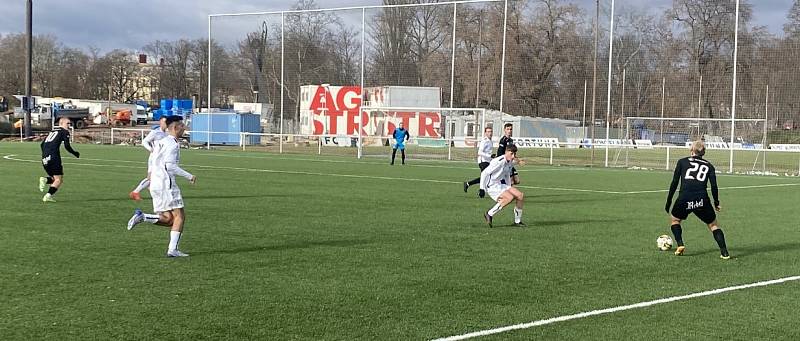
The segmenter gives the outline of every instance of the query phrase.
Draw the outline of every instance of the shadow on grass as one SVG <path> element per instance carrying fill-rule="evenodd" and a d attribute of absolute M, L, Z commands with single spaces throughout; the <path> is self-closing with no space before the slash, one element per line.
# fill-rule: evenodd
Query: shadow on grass
<path fill-rule="evenodd" d="M 586 197 L 566 196 L 562 195 L 560 196 L 552 196 L 552 198 L 540 198 L 540 196 L 525 196 L 525 203 L 550 204 L 564 204 L 584 202 L 606 202 L 610 199 L 606 196 L 597 196 L 593 198 Z"/>
<path fill-rule="evenodd" d="M 757 245 L 753 245 L 742 247 L 738 247 L 735 245 L 728 245 L 729 250 L 733 258 L 737 258 L 764 253 L 778 252 L 783 251 L 800 250 L 800 242 L 787 242 L 785 243 L 780 243 Z M 719 253 L 719 249 L 711 248 L 686 255 L 692 255 L 717 254 Z"/>
<path fill-rule="evenodd" d="M 285 195 L 277 195 L 263 194 L 261 195 L 210 195 L 206 196 L 196 195 L 183 196 L 183 200 L 189 199 L 189 200 L 218 199 L 236 199 L 259 198 L 277 198 L 288 197 Z M 125 197 L 103 198 L 92 198 L 80 200 L 75 200 L 78 201 L 90 202 L 111 201 L 134 201 L 126 196 Z M 141 202 L 150 200 L 152 198 L 143 196 Z"/>
<path fill-rule="evenodd" d="M 516 228 L 525 229 L 541 227 L 551 227 L 571 225 L 575 225 L 591 223 L 614 222 L 618 222 L 618 220 L 608 219 L 596 219 L 574 220 L 562 220 L 540 221 L 530 221 L 523 219 L 523 220 L 527 225 L 527 227 L 518 227 L 512 223 L 506 224 L 498 224 L 495 221 L 494 228 Z M 481 226 L 486 227 L 488 226 L 485 223 Z"/>
<path fill-rule="evenodd" d="M 250 246 L 235 248 L 204 251 L 196 251 L 192 252 L 192 256 L 199 255 L 230 254 L 235 254 L 253 252 L 276 251 L 280 251 L 302 249 L 307 249 L 321 247 L 347 247 L 371 243 L 375 241 L 363 239 L 361 240 L 338 240 L 316 241 L 297 241 L 280 244 L 272 245 Z"/>

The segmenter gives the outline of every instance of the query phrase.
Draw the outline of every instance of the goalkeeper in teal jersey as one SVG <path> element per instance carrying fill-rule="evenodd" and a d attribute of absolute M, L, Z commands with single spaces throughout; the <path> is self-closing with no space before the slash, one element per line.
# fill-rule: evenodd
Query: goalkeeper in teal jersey
<path fill-rule="evenodd" d="M 393 145 L 393 150 L 392 154 L 391 165 L 394 165 L 397 150 L 399 149 L 401 152 L 401 160 L 402 164 L 405 164 L 405 142 L 409 140 L 410 136 L 409 132 L 404 128 L 404 124 L 401 122 L 398 128 L 393 131 L 391 135 L 395 142 Z"/>

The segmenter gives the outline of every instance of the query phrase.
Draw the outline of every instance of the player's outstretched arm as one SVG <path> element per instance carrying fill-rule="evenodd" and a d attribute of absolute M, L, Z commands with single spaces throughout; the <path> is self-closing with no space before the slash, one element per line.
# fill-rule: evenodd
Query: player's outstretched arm
<path fill-rule="evenodd" d="M 670 210 L 674 194 L 677 189 L 680 179 L 682 173 L 682 169 L 681 165 L 679 161 L 675 169 L 672 181 L 670 185 L 665 207 L 665 211 L 670 214 Z"/>
<path fill-rule="evenodd" d="M 719 195 L 717 182 L 716 179 L 716 173 L 715 168 L 711 165 L 708 175 L 709 181 L 711 185 L 711 189 L 712 195 L 714 202 L 714 206 L 717 211 L 721 211 L 720 204 Z"/>
<path fill-rule="evenodd" d="M 184 177 L 192 183 L 196 180 L 195 176 L 180 167 L 177 163 L 173 162 L 168 162 L 167 164 L 166 162 L 167 170 L 172 175 Z"/>
<path fill-rule="evenodd" d="M 65 134 L 63 140 L 65 149 L 70 153 L 76 157 L 76 158 L 80 158 L 80 153 L 76 151 L 72 148 L 70 143 L 69 140 L 69 136 Z"/>

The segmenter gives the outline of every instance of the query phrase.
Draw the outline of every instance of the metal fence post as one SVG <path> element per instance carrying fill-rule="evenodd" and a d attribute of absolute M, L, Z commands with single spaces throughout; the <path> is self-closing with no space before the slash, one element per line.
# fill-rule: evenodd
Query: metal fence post
<path fill-rule="evenodd" d="M 452 147 L 453 141 L 452 139 L 447 142 L 448 144 L 448 160 L 452 160 Z"/>
<path fill-rule="evenodd" d="M 665 170 L 669 170 L 670 158 L 670 148 L 668 145 L 666 148 L 667 150 L 666 155 L 666 159 Z"/>

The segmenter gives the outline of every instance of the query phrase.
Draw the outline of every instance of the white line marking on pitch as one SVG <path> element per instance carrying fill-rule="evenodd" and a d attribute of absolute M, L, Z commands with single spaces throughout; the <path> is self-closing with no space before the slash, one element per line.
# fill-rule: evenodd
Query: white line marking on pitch
<path fill-rule="evenodd" d="M 680 296 L 676 296 L 644 302 L 628 305 L 580 313 L 579 314 L 567 315 L 541 320 L 497 328 L 484 330 L 465 334 L 435 339 L 434 341 L 453 341 L 491 335 L 515 330 L 528 329 L 534 327 L 599 315 L 640 308 L 683 300 L 720 294 L 727 292 L 771 285 L 800 280 L 800 276 L 793 276 L 773 280 L 757 282 L 748 284 L 728 287 Z"/>
<path fill-rule="evenodd" d="M 460 184 L 463 182 L 448 180 L 422 179 L 414 178 L 405 178 L 363 175 L 346 174 L 326 173 L 295 171 L 291 171 L 264 169 L 257 169 L 234 167 L 201 165 L 185 164 L 184 167 L 190 167 L 218 170 L 228 170 L 272 173 L 302 175 L 327 176 L 353 178 L 360 178 L 386 180 L 393 180 L 410 181 L 434 183 Z M 518 186 L 524 188 L 541 189 L 546 190 L 588 192 L 611 194 L 621 194 L 622 192 L 583 189 L 555 188 L 528 186 Z M 140 166 L 108 165 L 100 164 L 64 162 L 66 164 L 85 166 L 114 167 L 112 168 L 137 168 L 146 169 L 146 167 Z M 83 159 L 83 160 L 106 161 L 111 162 L 134 163 L 141 164 L 141 161 L 119 160 L 97 159 Z M 6 155 L 3 159 L 25 162 L 38 163 L 41 161 L 35 160 L 26 160 L 14 158 L 15 155 Z"/>
<path fill-rule="evenodd" d="M 800 183 L 786 183 L 782 184 L 774 184 L 756 185 L 742 186 L 722 187 L 718 188 L 722 190 L 735 189 L 743 189 L 758 188 L 781 187 L 796 186 L 800 186 Z M 621 192 L 618 194 L 635 194 L 652 193 L 656 193 L 669 192 L 668 188 L 663 190 L 657 190 L 637 191 Z"/>
<path fill-rule="evenodd" d="M 185 167 L 193 167 L 214 170 L 229 170 L 255 172 L 302 175 L 325 176 L 353 178 L 404 181 L 412 181 L 433 183 L 454 184 L 462 184 L 460 181 L 428 179 L 391 177 L 349 174 L 326 173 L 312 172 L 246 168 L 236 167 L 184 164 Z M 574 192 L 609 194 L 618 194 L 622 195 L 666 192 L 669 190 L 631 191 L 627 192 L 586 189 L 549 187 L 520 185 L 519 188 Z M 800 183 L 788 183 L 786 184 L 754 185 L 750 186 L 726 187 L 720 187 L 720 190 L 735 189 L 741 189 L 773 187 L 800 186 Z M 66 164 L 82 166 L 93 166 L 119 168 L 134 168 L 147 169 L 143 166 L 112 165 L 84 163 L 64 162 Z M 142 161 L 99 159 L 94 159 L 84 158 L 83 160 L 142 164 Z M 37 160 L 27 160 L 14 158 L 15 154 L 3 156 L 4 159 L 15 161 L 35 163 L 41 163 Z"/>
<path fill-rule="evenodd" d="M 335 163 L 344 163 L 353 164 L 353 163 L 369 165 L 387 165 L 383 162 L 379 163 L 377 162 L 359 161 L 339 160 L 317 159 L 282 157 L 269 155 L 265 156 L 239 155 L 220 154 L 214 153 L 197 153 L 197 155 L 220 157 L 242 158 L 246 158 L 268 160 L 279 160 L 302 161 L 314 162 Z M 549 168 L 521 169 L 517 169 L 518 172 L 547 172 L 570 171 L 586 171 L 590 169 L 586 168 L 566 167 L 559 168 L 547 166 Z M 404 165 L 407 167 L 417 167 L 436 168 L 453 169 L 476 170 L 476 167 L 459 167 L 448 165 L 441 165 L 421 164 L 415 163 Z M 468 163 L 465 161 L 448 161 L 455 163 Z M 439 161 L 419 160 L 414 161 L 429 162 L 437 162 Z"/>

